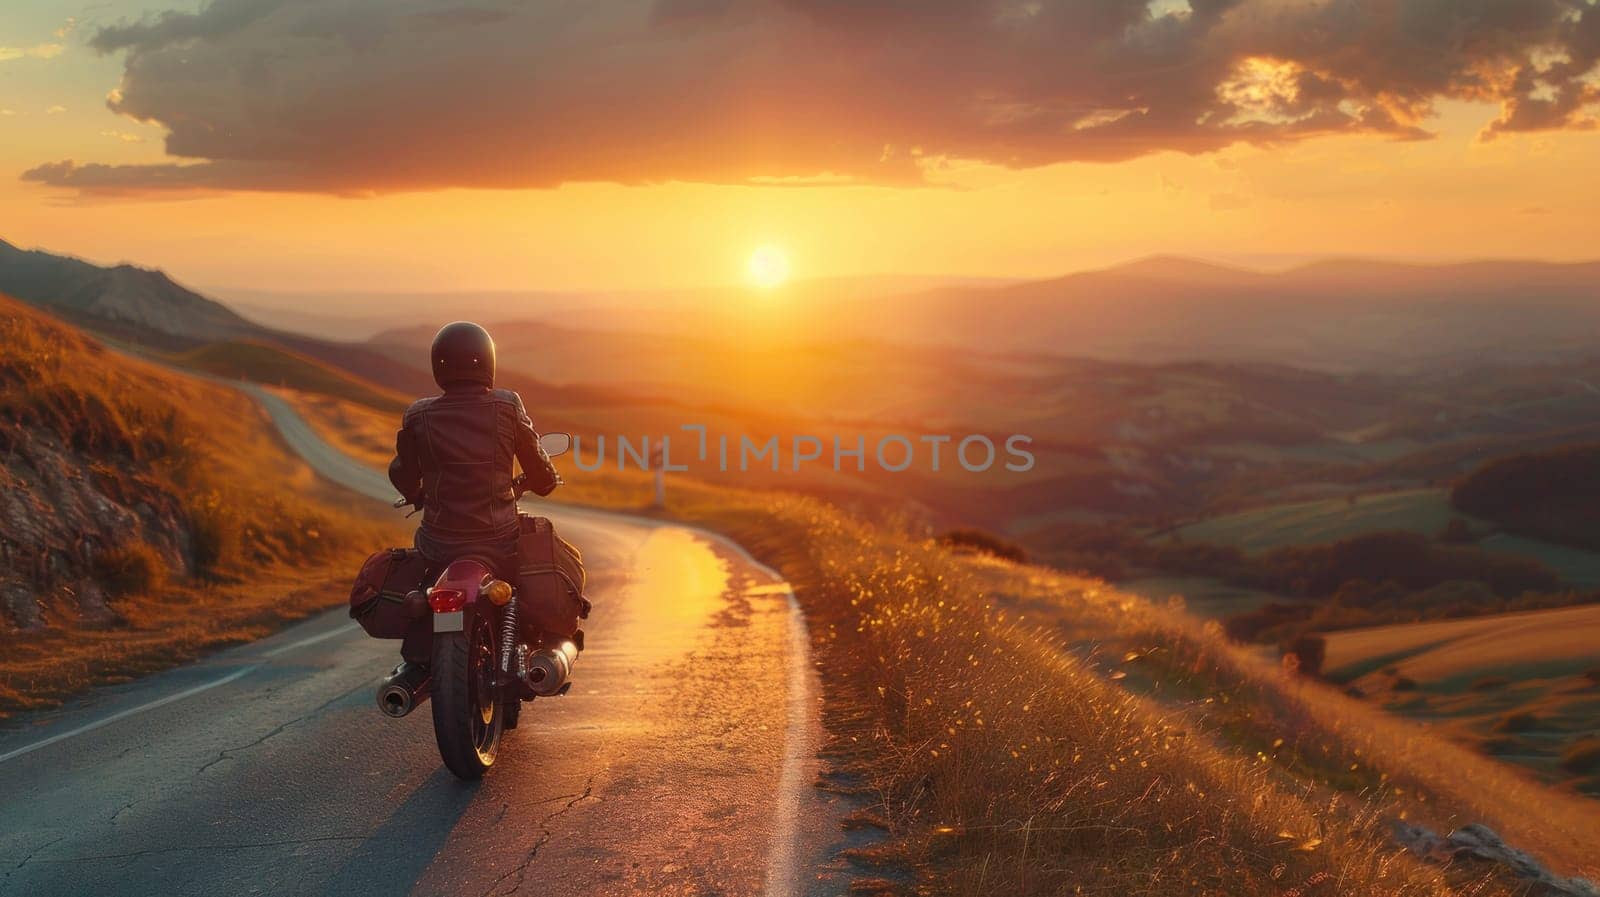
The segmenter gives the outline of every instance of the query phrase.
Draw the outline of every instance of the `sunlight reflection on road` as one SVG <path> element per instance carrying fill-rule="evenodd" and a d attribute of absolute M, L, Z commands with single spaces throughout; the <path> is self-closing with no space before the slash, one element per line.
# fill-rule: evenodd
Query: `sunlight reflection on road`
<path fill-rule="evenodd" d="M 648 663 L 677 661 L 692 653 L 709 632 L 708 620 L 728 606 L 729 566 L 704 539 L 684 529 L 665 527 L 653 530 L 637 550 L 634 579 L 626 586 L 639 600 L 627 602 L 631 611 L 616 632 L 607 633 L 607 641 L 627 646 L 630 658 Z"/>

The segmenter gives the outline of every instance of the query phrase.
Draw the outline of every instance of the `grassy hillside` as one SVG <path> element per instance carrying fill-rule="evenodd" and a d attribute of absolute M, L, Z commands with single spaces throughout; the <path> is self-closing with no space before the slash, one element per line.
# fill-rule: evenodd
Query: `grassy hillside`
<path fill-rule="evenodd" d="M 809 499 L 684 487 L 669 512 L 728 532 L 791 579 L 805 608 L 824 678 L 834 784 L 854 782 L 868 805 L 853 824 L 886 827 L 890 842 L 856 857 L 882 876 L 856 884 L 864 893 L 908 891 L 894 870 L 916 869 L 916 887 L 935 894 L 1283 894 L 1337 880 L 1341 894 L 1523 893 L 1517 885 L 1481 867 L 1441 869 L 1410 858 L 1389 839 L 1388 820 L 1402 818 L 1443 831 L 1473 821 L 1484 822 L 1565 873 L 1599 873 L 1600 835 L 1594 803 L 1548 790 L 1523 774 L 1318 685 L 1290 676 L 1171 607 L 1156 606 L 1092 580 L 952 553 L 932 541 L 862 524 Z"/>
<path fill-rule="evenodd" d="M 343 399 L 369 408 L 396 413 L 404 410 L 411 400 L 400 394 L 270 343 L 253 341 L 229 341 L 209 344 L 168 357 L 174 364 L 219 377 L 245 380 Z"/>
<path fill-rule="evenodd" d="M 256 405 L 235 391 L 114 355 L 79 331 L 9 299 L 0 298 L 0 517 L 5 520 L 0 571 L 0 711 L 44 706 L 92 682 L 121 678 L 180 662 L 209 647 L 259 637 L 284 621 L 334 603 L 359 560 L 374 547 L 400 538 L 395 525 L 351 511 L 343 493 L 324 485 L 285 451 Z"/>
<path fill-rule="evenodd" d="M 73 320 L 106 326 L 110 329 L 139 331 L 156 338 L 158 342 L 232 338 L 248 334 L 258 329 L 226 307 L 171 280 L 164 272 L 122 264 L 105 268 L 74 258 L 36 250 L 22 250 L 0 239 L 0 293 L 40 306 Z"/>

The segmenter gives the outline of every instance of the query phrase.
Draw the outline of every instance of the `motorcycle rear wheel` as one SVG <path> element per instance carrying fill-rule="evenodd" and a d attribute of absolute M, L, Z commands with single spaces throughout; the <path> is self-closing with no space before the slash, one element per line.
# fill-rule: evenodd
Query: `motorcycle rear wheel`
<path fill-rule="evenodd" d="M 475 615 L 467 632 L 435 633 L 432 651 L 432 714 L 437 744 L 444 764 L 457 778 L 476 781 L 494 764 L 505 721 L 505 709 L 493 686 L 496 665 L 489 615 Z"/>

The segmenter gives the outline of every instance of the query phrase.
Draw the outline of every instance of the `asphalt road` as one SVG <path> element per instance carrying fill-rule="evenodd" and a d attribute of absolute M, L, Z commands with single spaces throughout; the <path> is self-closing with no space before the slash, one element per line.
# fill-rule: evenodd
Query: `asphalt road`
<path fill-rule="evenodd" d="M 305 621 L 277 635 L 129 685 L 104 688 L 65 710 L 18 719 L 0 731 L 0 895 L 549 895 L 802 895 L 831 893 L 841 888 L 822 862 L 838 832 L 833 812 L 815 791 L 818 690 L 801 616 L 786 585 L 736 546 L 703 532 L 636 518 L 548 506 L 541 509 L 585 554 L 595 608 L 571 693 L 525 706 L 519 729 L 508 734 L 498 763 L 481 783 L 459 783 L 439 764 L 427 706 L 398 722 L 379 715 L 373 698 L 377 681 L 397 660 L 397 643 L 368 639 L 339 609 Z M 384 477 L 329 448 L 282 399 L 246 386 L 265 405 L 288 443 L 324 475 L 375 501 L 393 497 Z"/>

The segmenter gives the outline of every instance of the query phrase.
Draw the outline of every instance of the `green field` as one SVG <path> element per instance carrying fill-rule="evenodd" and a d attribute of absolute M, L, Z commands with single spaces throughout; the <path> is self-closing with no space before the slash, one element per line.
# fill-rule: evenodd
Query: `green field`
<path fill-rule="evenodd" d="M 1181 527 L 1175 531 L 1184 541 L 1236 546 L 1252 554 L 1287 546 L 1324 544 L 1374 532 L 1407 531 L 1436 537 L 1453 517 L 1465 518 L 1476 532 L 1486 534 L 1479 543 L 1486 550 L 1538 559 L 1570 585 L 1587 588 L 1600 586 L 1600 553 L 1494 532 L 1493 524 L 1460 513 L 1451 506 L 1446 488 L 1421 488 L 1393 492 L 1274 505 L 1212 517 Z"/>
<path fill-rule="evenodd" d="M 1411 531 L 1433 536 L 1441 532 L 1452 517 L 1462 516 L 1451 507 L 1446 489 L 1428 488 L 1358 496 L 1353 501 L 1343 497 L 1275 505 L 1205 519 L 1176 530 L 1184 540 L 1236 546 L 1253 553 L 1291 545 L 1323 544 L 1375 531 Z"/>

